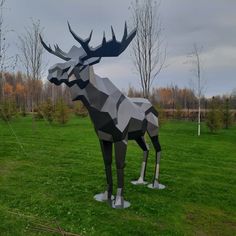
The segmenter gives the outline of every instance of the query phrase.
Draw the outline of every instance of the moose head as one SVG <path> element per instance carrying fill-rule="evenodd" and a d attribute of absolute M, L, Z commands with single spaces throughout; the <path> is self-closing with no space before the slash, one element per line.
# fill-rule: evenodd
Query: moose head
<path fill-rule="evenodd" d="M 127 32 L 127 24 L 125 23 L 123 38 L 120 42 L 117 40 L 112 26 L 111 25 L 112 39 L 107 41 L 104 32 L 102 43 L 98 46 L 94 48 L 89 46 L 89 42 L 91 41 L 93 30 L 87 39 L 83 39 L 76 34 L 72 29 L 69 23 L 68 24 L 69 30 L 72 35 L 76 41 L 78 41 L 81 47 L 74 46 L 70 49 L 68 53 L 64 52 L 58 45 L 54 45 L 54 50 L 44 42 L 40 35 L 40 40 L 44 48 L 50 53 L 64 60 L 64 63 L 58 63 L 51 67 L 49 70 L 48 80 L 53 83 L 57 85 L 64 83 L 70 87 L 76 84 L 82 89 L 88 84 L 89 76 L 87 76 L 87 73 L 83 73 L 84 69 L 97 63 L 99 63 L 102 57 L 116 57 L 120 55 L 128 46 L 137 33 L 135 28 L 129 35 Z"/>

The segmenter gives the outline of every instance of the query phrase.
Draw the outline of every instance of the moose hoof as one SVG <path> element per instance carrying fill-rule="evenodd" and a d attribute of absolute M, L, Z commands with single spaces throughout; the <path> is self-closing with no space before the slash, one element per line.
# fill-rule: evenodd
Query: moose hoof
<path fill-rule="evenodd" d="M 118 209 L 122 209 L 130 207 L 131 203 L 130 205 L 130 202 L 124 200 L 123 197 L 117 196 L 115 200 L 113 201 L 112 208 Z"/>
<path fill-rule="evenodd" d="M 150 184 L 149 183 L 148 188 L 155 189 L 164 189 L 167 187 L 165 185 L 161 184 L 157 181 L 153 181 L 155 182 Z"/>
<path fill-rule="evenodd" d="M 130 182 L 134 185 L 145 185 L 148 183 L 142 179 L 144 178 L 141 178 L 141 177 L 137 180 L 132 181 Z"/>
<path fill-rule="evenodd" d="M 104 193 L 100 193 L 95 195 L 94 198 L 95 200 L 101 202 L 110 201 L 114 200 L 114 196 L 112 194 L 110 198 L 108 197 L 108 193 L 106 190 Z"/>

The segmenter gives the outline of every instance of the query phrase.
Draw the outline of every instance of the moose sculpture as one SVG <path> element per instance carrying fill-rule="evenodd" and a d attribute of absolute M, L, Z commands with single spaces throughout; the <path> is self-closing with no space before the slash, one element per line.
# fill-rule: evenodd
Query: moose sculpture
<path fill-rule="evenodd" d="M 144 154 L 140 177 L 137 181 L 131 182 L 134 184 L 146 184 L 145 179 L 146 166 L 148 157 L 149 148 L 144 138 L 145 131 L 149 135 L 156 153 L 156 163 L 153 183 L 148 186 L 151 188 L 164 188 L 164 185 L 159 184 L 158 180 L 159 174 L 159 167 L 161 147 L 158 138 L 158 113 L 147 99 L 139 98 L 129 98 L 122 93 L 108 78 L 102 78 L 94 73 L 92 65 L 99 63 L 102 57 L 117 57 L 126 49 L 136 34 L 136 28 L 128 35 L 126 22 L 122 41 L 118 42 L 111 26 L 112 39 L 107 41 L 104 33 L 103 39 L 101 44 L 95 48 L 88 46 L 92 36 L 92 31 L 87 39 L 80 38 L 71 28 L 70 24 L 68 23 L 69 30 L 73 37 L 82 47 L 73 46 L 68 53 L 62 51 L 57 44 L 54 50 L 44 42 L 40 35 L 40 39 L 43 46 L 48 52 L 64 60 L 66 62 L 56 64 L 49 69 L 48 80 L 56 85 L 64 83 L 70 88 L 73 101 L 81 100 L 88 110 L 91 119 L 94 125 L 95 131 L 99 139 L 104 161 L 107 184 L 107 190 L 100 194 L 95 195 L 95 200 L 110 202 L 113 208 L 123 208 L 127 207 L 131 204 L 124 200 L 123 194 L 125 158 L 128 140 L 135 140 L 142 150 Z M 115 199 L 112 194 L 113 190 L 112 171 L 112 146 L 114 142 L 118 187 Z"/>

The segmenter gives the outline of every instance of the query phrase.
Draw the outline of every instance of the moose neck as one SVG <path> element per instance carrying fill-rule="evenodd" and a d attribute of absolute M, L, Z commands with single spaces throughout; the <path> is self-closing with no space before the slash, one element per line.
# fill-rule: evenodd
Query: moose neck
<path fill-rule="evenodd" d="M 88 79 L 88 83 L 84 89 L 80 89 L 79 91 L 75 88 L 74 90 L 72 86 L 72 95 L 75 99 L 72 100 L 81 100 L 88 110 L 89 112 L 94 110 L 101 111 L 102 108 L 106 100 L 109 95 L 102 91 L 104 87 L 104 83 L 106 83 L 108 79 L 101 78 L 94 74 L 93 67 L 89 66 L 82 72 L 81 77 L 84 78 Z M 119 91 L 109 80 L 109 84 L 111 84 L 113 92 L 115 90 Z"/>

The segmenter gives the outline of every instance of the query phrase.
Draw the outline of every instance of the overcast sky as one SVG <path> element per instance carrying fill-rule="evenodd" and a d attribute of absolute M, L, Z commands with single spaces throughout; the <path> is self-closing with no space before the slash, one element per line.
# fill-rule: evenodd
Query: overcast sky
<path fill-rule="evenodd" d="M 159 87 L 173 84 L 182 87 L 190 87 L 190 79 L 194 79 L 194 74 L 191 68 L 191 63 L 185 63 L 190 60 L 187 56 L 193 49 L 193 44 L 196 43 L 203 49 L 201 55 L 203 76 L 205 87 L 205 95 L 210 96 L 226 93 L 231 93 L 236 86 L 236 0 L 162 0 L 161 5 L 160 12 L 162 20 L 163 34 L 167 47 L 167 58 L 166 63 L 168 66 L 160 75 L 153 85 Z M 40 20 L 41 24 L 44 28 L 44 40 L 49 43 L 53 44 L 58 43 L 62 49 L 66 51 L 76 44 L 68 30 L 67 25 L 67 19 L 75 32 L 83 37 L 87 37 L 91 29 L 94 29 L 93 38 L 90 45 L 95 46 L 101 43 L 103 32 L 105 29 L 107 38 L 110 36 L 110 25 L 113 25 L 118 39 L 122 38 L 123 28 L 125 20 L 129 22 L 131 14 L 129 8 L 131 0 L 71 0 L 6 0 L 4 15 L 5 22 L 9 29 L 13 29 L 16 32 L 8 34 L 7 38 L 11 44 L 9 54 L 13 54 L 17 52 L 17 48 L 15 44 L 17 40 L 17 34 L 22 34 L 25 27 L 29 26 L 31 22 L 31 18 Z M 121 89 L 127 89 L 129 85 L 137 88 L 140 86 L 138 76 L 135 71 L 131 61 L 129 49 L 118 58 L 107 58 L 102 60 L 99 64 L 95 66 L 95 71 L 98 75 L 108 77 Z M 49 62 L 49 66 L 61 60 L 45 52 L 45 60 Z M 19 64 L 18 69 L 21 68 Z"/>

